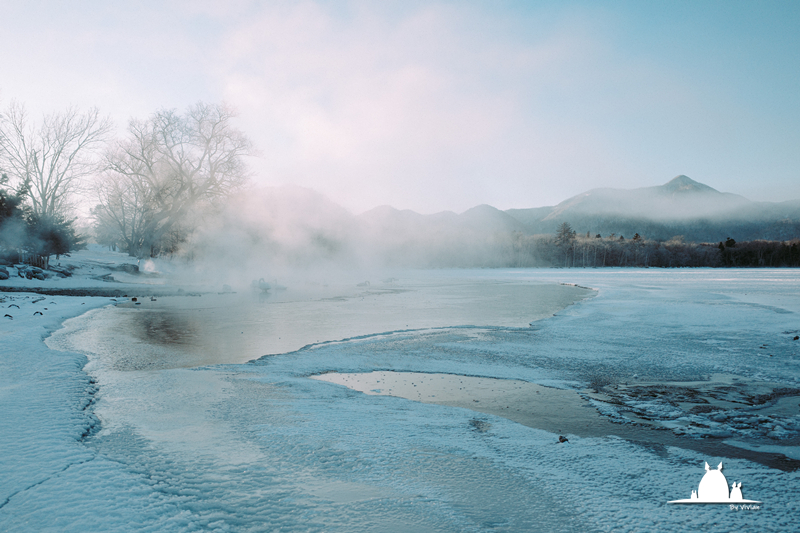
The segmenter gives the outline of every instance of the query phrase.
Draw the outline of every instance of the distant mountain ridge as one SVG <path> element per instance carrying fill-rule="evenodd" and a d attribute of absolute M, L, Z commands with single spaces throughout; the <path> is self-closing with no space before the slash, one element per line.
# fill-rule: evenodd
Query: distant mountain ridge
<path fill-rule="evenodd" d="M 599 215 L 629 217 L 643 217 L 649 219 L 670 220 L 714 216 L 729 211 L 733 211 L 751 202 L 745 198 L 734 194 L 720 192 L 708 186 L 681 175 L 660 186 L 629 189 L 597 188 L 572 197 L 551 208 L 548 214 L 541 220 L 549 220 L 574 215 Z M 513 216 L 524 216 L 530 210 L 509 210 L 514 212 Z"/>
<path fill-rule="evenodd" d="M 360 230 L 358 241 L 368 249 L 400 263 L 406 261 L 425 266 L 496 266 L 511 261 L 498 250 L 510 250 L 530 236 L 552 234 L 566 221 L 579 234 L 624 237 L 630 238 L 637 234 L 649 240 L 667 241 L 680 235 L 686 242 L 719 242 L 731 237 L 736 240 L 788 240 L 800 236 L 800 201 L 778 203 L 754 202 L 738 195 L 719 191 L 681 174 L 663 185 L 631 189 L 598 188 L 582 193 L 553 206 L 503 211 L 488 205 L 480 205 L 459 214 L 449 211 L 428 215 L 382 206 L 356 216 L 356 225 Z"/>
<path fill-rule="evenodd" d="M 210 240 L 216 235 L 224 235 L 222 242 L 260 247 L 273 257 L 287 257 L 299 262 L 320 258 L 352 257 L 392 265 L 422 267 L 491 267 L 525 264 L 526 258 L 534 257 L 537 242 L 546 242 L 565 221 L 580 235 L 631 239 L 637 233 L 648 241 L 669 241 L 680 235 L 685 242 L 716 243 L 732 238 L 736 241 L 773 240 L 786 241 L 800 237 L 800 200 L 775 203 L 751 201 L 741 196 L 720 191 L 681 175 L 659 186 L 630 189 L 599 188 L 582 193 L 553 206 L 503 211 L 489 205 L 480 205 L 459 214 L 449 211 L 427 215 L 383 205 L 358 215 L 353 215 L 319 193 L 300 187 L 280 187 L 248 192 L 226 212 L 217 229 L 208 230 Z M 227 248 L 216 246 L 218 256 L 227 254 Z"/>
<path fill-rule="evenodd" d="M 459 214 L 447 211 L 429 215 L 382 206 L 358 215 L 356 219 L 370 227 L 369 233 L 375 238 L 393 240 L 400 238 L 410 241 L 422 235 L 454 236 L 464 234 L 492 235 L 517 232 L 525 235 L 554 234 L 562 222 L 568 222 L 578 234 L 632 236 L 637 233 L 649 239 L 665 240 L 682 235 L 686 241 L 718 242 L 729 237 L 739 240 L 787 240 L 800 236 L 800 200 L 776 203 L 751 201 L 742 196 L 720 191 L 681 174 L 662 185 L 632 189 L 598 188 L 573 196 L 554 206 L 520 209 L 500 210 L 488 205 L 481 205 Z"/>
<path fill-rule="evenodd" d="M 528 233 L 535 234 L 554 233 L 560 224 L 567 221 L 579 233 L 630 235 L 637 233 L 653 239 L 666 239 L 679 235 L 693 241 L 717 241 L 733 235 L 740 240 L 768 239 L 783 240 L 797 237 L 800 226 L 800 201 L 778 203 L 754 202 L 735 194 L 722 192 L 683 175 L 679 175 L 663 185 L 633 189 L 597 188 L 572 197 L 555 206 L 529 209 L 512 209 L 505 211 L 525 225 Z"/>

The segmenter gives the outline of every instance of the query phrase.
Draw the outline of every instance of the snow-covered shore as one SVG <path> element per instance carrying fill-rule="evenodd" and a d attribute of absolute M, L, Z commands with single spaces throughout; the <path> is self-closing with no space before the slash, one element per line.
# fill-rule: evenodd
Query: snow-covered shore
<path fill-rule="evenodd" d="M 509 378 L 579 390 L 591 381 L 613 395 L 587 395 L 612 417 L 648 416 L 695 430 L 718 411 L 690 412 L 691 402 L 675 404 L 682 415 L 662 414 L 669 395 L 641 400 L 653 381 L 707 380 L 714 372 L 791 387 L 800 383 L 793 332 L 798 312 L 797 281 L 789 271 L 517 271 L 470 272 L 474 278 L 576 284 L 601 288 L 599 296 L 528 328 L 481 327 L 410 330 L 317 344 L 247 364 L 131 371 L 102 366 L 102 353 L 86 368 L 86 354 L 48 349 L 42 341 L 68 318 L 96 309 L 72 323 L 72 336 L 113 299 L 5 293 L 3 307 L 16 315 L 2 323 L 0 398 L 6 406 L 0 439 L 1 458 L 0 528 L 11 531 L 139 531 L 398 530 L 443 531 L 523 530 L 648 531 L 757 529 L 764 531 L 784 531 L 799 519 L 800 475 L 742 459 L 724 459 L 728 481 L 743 481 L 745 497 L 765 502 L 757 512 L 716 507 L 672 508 L 666 501 L 688 497 L 701 478 L 703 460 L 717 465 L 718 458 L 678 447 L 637 443 L 614 437 L 569 436 L 568 443 L 558 443 L 558 435 L 474 410 L 360 393 L 307 378 L 322 372 L 404 371 Z M 762 435 L 759 447 L 780 446 L 787 441 Z M 441 293 L 427 303 L 435 316 L 446 297 Z"/>
<path fill-rule="evenodd" d="M 147 290 L 137 283 L 112 283 L 98 278 L 111 272 L 108 267 L 133 262 L 126 255 L 96 250 L 78 253 L 60 262 L 76 266 L 73 277 L 63 278 L 52 275 L 44 281 L 17 277 L 15 267 L 10 267 L 11 278 L 0 282 L 6 289 L 0 293 L 0 311 L 5 315 L 0 322 L 0 399 L 3 411 L 0 422 L 0 529 L 7 531 L 100 531 L 131 530 L 129 509 L 142 509 L 152 498 L 150 491 L 138 486 L 133 476 L 85 445 L 85 439 L 96 431 L 99 423 L 91 407 L 99 387 L 84 370 L 87 360 L 84 354 L 51 350 L 42 341 L 62 326 L 65 320 L 119 301 L 114 295 L 133 289 Z M 151 516 L 154 524 L 163 522 L 163 516 Z M 61 291 L 71 296 L 47 294 Z M 148 522 L 145 514 L 140 524 Z"/>

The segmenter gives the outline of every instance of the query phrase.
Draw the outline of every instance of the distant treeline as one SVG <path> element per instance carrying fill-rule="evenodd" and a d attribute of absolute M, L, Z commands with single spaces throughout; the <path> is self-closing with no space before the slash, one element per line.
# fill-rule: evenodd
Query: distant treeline
<path fill-rule="evenodd" d="M 785 241 L 756 240 L 738 243 L 730 238 L 718 243 L 706 243 L 686 242 L 679 236 L 666 241 L 650 240 L 635 234 L 631 239 L 612 234 L 602 238 L 600 234 L 579 236 L 565 223 L 555 236 L 529 236 L 519 233 L 514 234 L 511 267 L 539 266 L 560 267 L 789 267 L 800 267 L 800 239 Z"/>
<path fill-rule="evenodd" d="M 730 267 L 800 267 L 800 239 L 794 239 L 790 241 L 770 241 L 760 240 L 736 243 L 732 246 L 726 246 L 723 242 L 719 245 L 721 266 Z"/>

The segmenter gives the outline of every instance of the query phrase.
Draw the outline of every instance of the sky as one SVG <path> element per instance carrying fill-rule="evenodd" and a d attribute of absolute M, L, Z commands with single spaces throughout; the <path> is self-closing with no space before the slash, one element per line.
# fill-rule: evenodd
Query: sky
<path fill-rule="evenodd" d="M 765 202 L 800 198 L 800 2 L 672 1 L 607 2 L 467 1 L 392 2 L 203 0 L 113 1 L 0 0 L 0 109 L 16 99 L 34 117 L 75 106 L 84 109 L 95 106 L 114 119 L 120 136 L 131 118 L 143 118 L 161 108 L 183 109 L 198 101 L 226 103 L 238 111 L 237 126 L 251 138 L 258 151 L 249 161 L 255 183 L 268 186 L 292 184 L 315 189 L 356 214 L 386 204 L 423 213 L 462 211 L 483 203 L 503 209 L 553 205 L 595 187 L 633 188 L 663 184 L 680 173 L 720 190 Z"/>

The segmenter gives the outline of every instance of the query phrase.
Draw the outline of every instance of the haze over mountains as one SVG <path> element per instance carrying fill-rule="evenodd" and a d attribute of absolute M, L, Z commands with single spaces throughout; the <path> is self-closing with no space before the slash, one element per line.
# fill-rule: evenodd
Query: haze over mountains
<path fill-rule="evenodd" d="M 758 239 L 785 240 L 800 236 L 800 200 L 776 203 L 751 201 L 739 195 L 721 192 L 681 174 L 663 185 L 628 190 L 605 188 L 591 190 L 566 200 L 556 206 L 530 209 L 513 209 L 505 212 L 525 225 L 529 234 L 553 233 L 562 222 L 569 222 L 578 233 L 632 235 L 636 233 L 651 239 L 664 240 L 681 234 L 687 241 L 716 242 L 732 236 L 735 240 L 753 240 Z"/>
<path fill-rule="evenodd" d="M 489 232 L 520 232 L 527 235 L 555 233 L 559 225 L 567 221 L 579 234 L 588 232 L 605 236 L 611 234 L 632 236 L 636 233 L 651 239 L 664 240 L 681 235 L 688 241 L 716 242 L 729 237 L 739 240 L 769 239 L 782 240 L 794 238 L 800 235 L 800 200 L 777 203 L 751 201 L 739 195 L 721 192 L 681 175 L 660 186 L 629 189 L 600 188 L 591 190 L 568 199 L 555 206 L 501 211 L 487 205 L 478 206 L 459 215 L 447 212 L 427 216 L 383 206 L 362 214 L 358 217 L 372 223 L 379 221 L 387 230 L 400 231 L 404 228 L 419 231 L 426 226 L 430 232 L 434 227 L 458 226 L 465 229 Z"/>
<path fill-rule="evenodd" d="M 262 250 L 262 255 L 253 260 L 273 264 L 298 265 L 321 264 L 328 260 L 350 264 L 367 264 L 424 267 L 488 267 L 518 264 L 520 251 L 547 234 L 553 235 L 562 223 L 567 222 L 580 235 L 632 238 L 636 233 L 650 241 L 667 241 L 680 235 L 685 242 L 719 242 L 731 237 L 737 241 L 766 240 L 789 240 L 800 236 L 800 200 L 775 203 L 751 201 L 741 196 L 719 191 L 681 175 L 660 186 L 627 190 L 608 188 L 594 189 L 568 199 L 555 206 L 502 211 L 488 205 L 479 205 L 460 214 L 447 211 L 429 215 L 382 206 L 355 216 L 315 191 L 292 186 L 249 191 L 240 198 L 198 237 L 198 243 L 213 257 L 236 257 L 246 255 L 240 251 Z"/>

